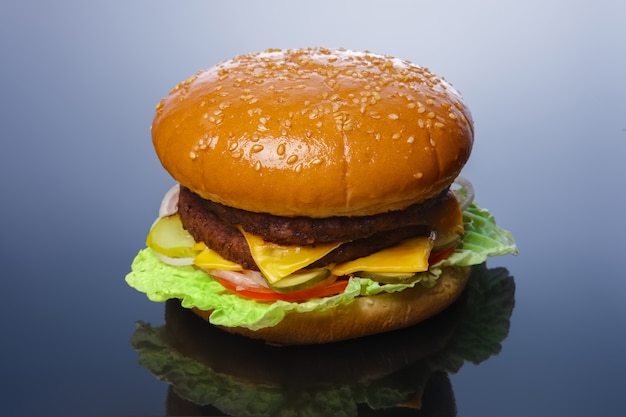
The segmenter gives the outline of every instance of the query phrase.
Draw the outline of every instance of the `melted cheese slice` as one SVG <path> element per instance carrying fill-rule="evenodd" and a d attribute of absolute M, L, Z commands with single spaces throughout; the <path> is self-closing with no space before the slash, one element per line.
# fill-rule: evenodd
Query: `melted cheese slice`
<path fill-rule="evenodd" d="M 271 284 L 278 282 L 281 279 L 295 272 L 304 268 L 323 257 L 336 248 L 343 242 L 310 246 L 286 246 L 264 241 L 260 236 L 249 233 L 239 228 L 246 240 L 250 249 L 252 257 L 262 273 Z"/>
<path fill-rule="evenodd" d="M 419 272 L 426 271 L 429 265 L 428 261 L 433 245 L 434 241 L 427 236 L 408 239 L 393 247 L 382 250 L 365 257 L 360 258 L 337 265 L 331 270 L 334 275 L 341 276 L 351 274 L 357 272 L 373 272 L 386 273 Z"/>
<path fill-rule="evenodd" d="M 225 259 L 220 255 L 206 246 L 202 241 L 194 245 L 194 249 L 201 251 L 194 258 L 194 264 L 200 268 L 211 269 L 215 269 L 235 271 L 243 271 L 243 266 Z"/>

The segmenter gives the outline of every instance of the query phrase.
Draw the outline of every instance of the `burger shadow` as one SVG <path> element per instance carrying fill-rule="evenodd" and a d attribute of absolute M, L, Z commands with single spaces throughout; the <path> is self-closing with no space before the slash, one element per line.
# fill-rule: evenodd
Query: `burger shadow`
<path fill-rule="evenodd" d="M 165 408 L 167 415 L 230 416 L 275 416 L 284 415 L 331 416 L 335 415 L 376 416 L 456 416 L 455 398 L 449 375 L 458 372 L 465 362 L 480 363 L 500 352 L 502 342 L 507 336 L 514 306 L 515 282 L 506 268 L 487 269 L 486 263 L 473 267 L 467 288 L 456 302 L 440 314 L 412 327 L 358 339 L 322 345 L 304 346 L 276 346 L 226 332 L 206 322 L 174 300 L 165 303 L 165 325 L 156 327 L 140 322 L 130 341 L 139 354 L 139 363 L 169 385 Z"/>

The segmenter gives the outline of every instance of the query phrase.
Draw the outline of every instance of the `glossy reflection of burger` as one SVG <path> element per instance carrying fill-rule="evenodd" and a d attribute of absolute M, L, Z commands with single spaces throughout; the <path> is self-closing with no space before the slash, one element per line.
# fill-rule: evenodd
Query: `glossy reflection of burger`
<path fill-rule="evenodd" d="M 500 351 L 502 341 L 507 337 L 514 301 L 515 282 L 505 269 L 489 269 L 481 265 L 473 267 L 466 290 L 458 302 L 435 317 L 412 327 L 360 339 L 322 345 L 278 347 L 223 332 L 204 322 L 174 300 L 168 301 L 165 308 L 165 325 L 155 326 L 140 322 L 130 341 L 138 353 L 140 363 L 159 379 L 169 384 L 166 415 L 299 416 L 442 416 L 456 416 L 455 398 L 448 374 L 456 372 L 468 361 L 478 364 Z"/>
<path fill-rule="evenodd" d="M 471 152 L 474 138 L 471 114 L 454 87 L 424 68 L 392 57 L 364 52 L 320 48 L 316 49 L 271 50 L 237 57 L 202 71 L 176 86 L 158 105 L 152 127 L 153 143 L 161 163 L 178 183 L 164 198 L 159 215 L 147 239 L 148 248 L 139 253 L 126 282 L 158 302 L 173 298 L 182 300 L 182 305 L 229 331 L 279 344 L 318 344 L 359 337 L 409 326 L 443 311 L 461 294 L 466 284 L 469 266 L 483 262 L 489 256 L 517 251 L 509 233 L 497 227 L 490 214 L 471 203 L 472 187 L 466 180 L 453 185 Z"/>

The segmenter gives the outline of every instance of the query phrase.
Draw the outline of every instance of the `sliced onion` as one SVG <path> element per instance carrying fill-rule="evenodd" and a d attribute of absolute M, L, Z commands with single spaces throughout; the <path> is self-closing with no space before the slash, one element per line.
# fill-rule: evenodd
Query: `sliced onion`
<path fill-rule="evenodd" d="M 174 266 L 184 266 L 193 265 L 194 259 L 191 257 L 183 258 L 179 258 L 169 257 L 165 255 L 163 255 L 155 251 L 153 251 L 154 253 L 163 263 L 168 264 Z"/>
<path fill-rule="evenodd" d="M 178 209 L 178 205 L 180 189 L 180 185 L 176 184 L 171 188 L 167 191 L 162 200 L 159 210 L 159 217 L 165 217 L 177 213 Z"/>
<path fill-rule="evenodd" d="M 211 269 L 206 272 L 212 275 L 231 282 L 241 288 L 239 289 L 250 288 L 269 288 L 266 280 L 260 272 L 251 270 L 241 271 L 231 271 L 225 270 Z"/>
<path fill-rule="evenodd" d="M 460 204 L 461 210 L 465 210 L 473 202 L 475 194 L 473 186 L 471 182 L 463 177 L 460 176 L 455 179 L 454 184 L 456 187 L 452 189 L 456 197 Z"/>

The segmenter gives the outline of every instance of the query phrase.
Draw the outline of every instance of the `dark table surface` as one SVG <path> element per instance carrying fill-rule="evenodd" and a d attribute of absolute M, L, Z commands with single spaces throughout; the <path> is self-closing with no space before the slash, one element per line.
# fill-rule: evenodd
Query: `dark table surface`
<path fill-rule="evenodd" d="M 186 4 L 139 1 L 90 3 L 61 1 L 3 3 L 0 7 L 1 146 L 0 151 L 0 256 L 2 269 L 0 315 L 3 388 L 0 392 L 0 414 L 10 416 L 160 416 L 172 400 L 167 384 L 139 363 L 139 354 L 131 343 L 141 321 L 157 329 L 165 324 L 165 305 L 151 302 L 125 284 L 124 277 L 155 216 L 162 195 L 172 183 L 153 153 L 149 130 L 155 104 L 179 81 L 200 69 L 237 54 L 273 47 L 338 46 L 391 54 L 427 66 L 453 83 L 464 95 L 476 121 L 476 141 L 472 156 L 463 173 L 475 185 L 477 202 L 494 213 L 499 224 L 514 233 L 521 255 L 489 259 L 487 268 L 504 271 L 515 284 L 514 308 L 507 318 L 509 327 L 490 356 L 477 365 L 469 361 L 439 377 L 447 381 L 459 416 L 556 416 L 618 415 L 622 413 L 626 372 L 626 284 L 624 266 L 626 151 L 626 6 L 619 2 L 525 1 L 515 5 L 489 1 L 402 4 L 398 2 L 318 2 L 314 5 L 289 2 L 263 2 L 256 6 L 194 2 Z M 367 351 L 365 345 L 355 345 L 355 351 Z"/>

